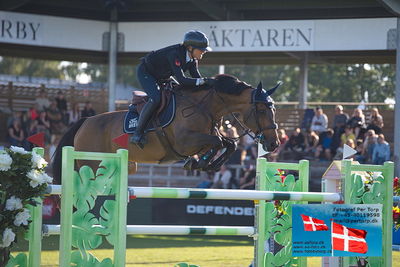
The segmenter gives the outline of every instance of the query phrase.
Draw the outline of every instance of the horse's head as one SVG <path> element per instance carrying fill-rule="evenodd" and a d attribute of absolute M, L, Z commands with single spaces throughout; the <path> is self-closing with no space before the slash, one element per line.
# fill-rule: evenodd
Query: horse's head
<path fill-rule="evenodd" d="M 274 151 L 280 144 L 277 132 L 278 127 L 275 118 L 276 108 L 275 110 L 274 102 L 271 96 L 279 86 L 282 83 L 278 83 L 273 89 L 267 90 L 263 89 L 260 81 L 257 87 L 253 89 L 251 96 L 251 103 L 250 107 L 244 115 L 244 123 L 255 133 L 258 140 L 262 145 L 264 150 L 269 151 Z"/>

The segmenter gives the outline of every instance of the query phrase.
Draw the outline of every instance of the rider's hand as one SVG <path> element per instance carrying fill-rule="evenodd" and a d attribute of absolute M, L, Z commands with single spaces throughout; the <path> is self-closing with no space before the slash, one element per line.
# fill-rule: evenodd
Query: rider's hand
<path fill-rule="evenodd" d="M 203 78 L 204 80 L 204 84 L 211 86 L 214 86 L 216 82 L 217 81 L 213 78 Z"/>

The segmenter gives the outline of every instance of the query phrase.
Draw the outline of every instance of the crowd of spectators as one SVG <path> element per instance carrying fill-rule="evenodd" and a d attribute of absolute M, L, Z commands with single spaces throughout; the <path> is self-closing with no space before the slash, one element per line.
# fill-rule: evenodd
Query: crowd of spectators
<path fill-rule="evenodd" d="M 383 117 L 379 114 L 379 110 L 376 108 L 371 109 L 370 116 L 366 119 L 362 109 L 356 108 L 351 116 L 345 113 L 341 105 L 335 106 L 335 114 L 332 119 L 332 124 L 329 124 L 329 118 L 320 107 L 315 108 L 314 113 L 310 119 L 310 123 L 307 127 L 294 129 L 288 136 L 285 129 L 278 129 L 278 135 L 281 145 L 272 153 L 268 154 L 268 160 L 273 161 L 278 161 L 306 159 L 312 160 L 323 161 L 341 160 L 343 156 L 343 148 L 345 144 L 358 151 L 352 158 L 362 163 L 380 164 L 390 159 L 390 147 L 382 133 L 383 123 Z M 255 167 L 257 155 L 257 146 L 252 139 L 245 135 L 238 142 L 238 148 L 224 166 L 222 166 L 220 171 L 214 172 L 201 173 L 202 182 L 197 185 L 202 188 L 213 188 L 254 189 L 256 172 Z M 221 130 L 222 134 L 228 137 L 234 138 L 238 136 L 236 128 L 228 123 Z M 241 169 L 237 176 L 237 168 Z"/>
<path fill-rule="evenodd" d="M 352 157 L 361 163 L 381 164 L 390 159 L 390 145 L 385 141 L 385 137 L 382 133 L 382 129 L 384 125 L 382 116 L 377 108 L 371 109 L 370 116 L 366 119 L 362 109 L 356 108 L 351 116 L 343 112 L 343 108 L 340 104 L 335 107 L 335 114 L 332 121 L 331 127 L 329 129 L 329 120 L 327 116 L 320 107 L 316 107 L 310 125 L 304 129 L 297 128 L 287 137 L 281 138 L 281 145 L 275 158 L 280 160 L 305 158 L 325 161 L 338 160 L 342 159 L 344 145 L 347 145 L 358 152 Z"/>
<path fill-rule="evenodd" d="M 45 133 L 45 144 L 49 151 L 50 156 L 51 155 L 62 135 L 70 125 L 76 122 L 82 117 L 88 117 L 96 114 L 89 101 L 86 102 L 83 110 L 80 110 L 79 102 L 69 105 L 62 91 L 58 91 L 56 97 L 52 99 L 47 96 L 46 91 L 42 89 L 31 108 L 26 111 L 18 111 L 14 112 L 7 122 L 8 135 L 8 141 L 10 145 L 23 147 L 28 150 L 31 150 L 33 145 L 27 141 L 28 137 L 41 132 Z"/>

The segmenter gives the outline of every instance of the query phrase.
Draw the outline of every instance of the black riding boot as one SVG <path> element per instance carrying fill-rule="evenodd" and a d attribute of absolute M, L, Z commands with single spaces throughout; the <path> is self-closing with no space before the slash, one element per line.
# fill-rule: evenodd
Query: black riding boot
<path fill-rule="evenodd" d="M 152 115 L 157 106 L 155 102 L 151 99 L 149 99 L 149 100 L 145 105 L 142 110 L 139 117 L 138 124 L 135 131 L 131 137 L 129 142 L 137 144 L 138 146 L 142 148 L 145 143 L 144 136 L 143 137 L 144 131 L 144 129 Z"/>

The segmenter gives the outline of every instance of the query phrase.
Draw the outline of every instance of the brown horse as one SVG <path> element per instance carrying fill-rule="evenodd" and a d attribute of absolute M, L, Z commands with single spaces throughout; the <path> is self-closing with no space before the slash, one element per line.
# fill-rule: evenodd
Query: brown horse
<path fill-rule="evenodd" d="M 261 143 L 266 151 L 273 151 L 279 144 L 276 130 L 277 126 L 275 119 L 275 109 L 271 95 L 276 88 L 267 91 L 262 88 L 261 82 L 256 89 L 230 75 L 217 75 L 215 84 L 212 88 L 205 86 L 190 88 L 175 88 L 176 104 L 176 112 L 174 120 L 163 130 L 170 146 L 166 146 L 155 132 L 146 133 L 147 143 L 142 150 L 134 144 L 128 144 L 129 156 L 129 174 L 136 173 L 137 163 L 154 163 L 178 161 L 196 154 L 201 155 L 211 150 L 215 151 L 227 146 L 227 139 L 222 137 L 216 129 L 216 125 L 220 122 L 222 117 L 231 114 L 239 115 L 239 124 L 244 127 L 248 127 L 254 134 L 254 138 Z M 60 141 L 54 158 L 53 169 L 55 181 L 60 181 L 61 148 L 67 145 L 74 146 L 76 151 L 109 152 L 114 152 L 120 147 L 113 143 L 112 139 L 123 134 L 123 121 L 126 111 L 116 111 L 97 115 L 93 117 L 82 119 L 70 128 Z M 220 161 L 214 168 L 219 166 L 224 162 Z"/>

